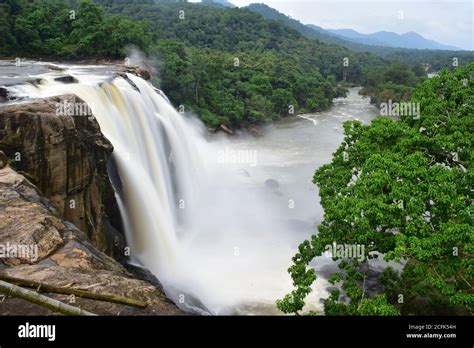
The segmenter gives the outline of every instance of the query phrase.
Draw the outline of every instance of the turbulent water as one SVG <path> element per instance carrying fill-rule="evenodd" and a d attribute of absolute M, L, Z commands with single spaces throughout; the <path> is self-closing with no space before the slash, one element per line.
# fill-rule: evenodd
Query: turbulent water
<path fill-rule="evenodd" d="M 114 146 L 114 154 L 123 189 L 116 194 L 125 224 L 127 242 L 131 249 L 132 261 L 141 263 L 155 274 L 163 284 L 167 293 L 181 308 L 200 313 L 223 314 L 276 314 L 275 301 L 291 290 L 292 286 L 287 270 L 299 243 L 316 231 L 316 223 L 323 218 L 316 189 L 310 180 L 317 166 L 330 161 L 331 155 L 342 139 L 342 121 L 357 118 L 367 122 L 376 116 L 375 109 L 353 89 L 348 98 L 338 99 L 329 111 L 287 119 L 264 129 L 262 137 L 209 135 L 200 122 L 193 117 L 180 114 L 172 107 L 164 95 L 147 82 L 133 75 L 128 75 L 129 82 L 123 78 L 111 78 L 109 74 L 90 74 L 89 70 L 72 66 L 67 73 L 77 78 L 79 83 L 65 84 L 54 81 L 55 74 L 39 75 L 43 82 L 36 87 L 28 83 L 8 88 L 17 97 L 43 97 L 73 92 L 89 105 L 104 134 Z M 321 298 L 327 297 L 326 273 L 333 265 L 329 259 L 322 257 L 313 262 L 320 275 L 308 300 L 313 310 L 322 310 Z"/>

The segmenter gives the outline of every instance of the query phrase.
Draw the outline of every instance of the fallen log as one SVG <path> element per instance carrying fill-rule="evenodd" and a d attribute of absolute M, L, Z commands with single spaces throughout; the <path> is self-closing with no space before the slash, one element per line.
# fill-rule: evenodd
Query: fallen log
<path fill-rule="evenodd" d="M 8 296 L 12 296 L 20 298 L 30 302 L 52 310 L 56 312 L 68 315 L 79 316 L 93 316 L 97 315 L 87 311 L 80 308 L 69 305 L 59 301 L 40 294 L 37 292 L 19 287 L 19 286 L 0 280 L 0 292 L 2 292 Z"/>
<path fill-rule="evenodd" d="M 72 295 L 84 298 L 100 301 L 121 304 L 140 308 L 144 308 L 148 306 L 147 302 L 109 294 L 101 294 L 79 289 L 61 287 L 45 284 L 39 282 L 11 277 L 0 273 L 0 279 L 13 284 L 36 289 L 38 291 L 61 294 Z"/>

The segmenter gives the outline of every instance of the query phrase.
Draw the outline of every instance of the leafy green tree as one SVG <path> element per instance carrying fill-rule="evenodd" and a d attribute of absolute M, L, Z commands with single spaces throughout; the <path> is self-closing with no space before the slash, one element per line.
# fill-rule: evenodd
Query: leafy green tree
<path fill-rule="evenodd" d="M 412 66 L 412 70 L 415 75 L 415 76 L 420 77 L 426 77 L 426 73 L 425 69 L 422 64 L 419 63 Z"/>
<path fill-rule="evenodd" d="M 267 114 L 271 107 L 271 103 L 263 96 L 259 94 L 256 94 L 251 96 L 247 104 L 248 111 L 249 117 L 248 115 L 248 120 L 253 123 L 266 123 L 268 120 Z"/>
<path fill-rule="evenodd" d="M 90 56 L 96 54 L 102 55 L 103 51 L 103 45 L 108 39 L 103 30 L 103 10 L 94 4 L 89 0 L 82 0 L 79 9 L 77 16 L 72 25 L 73 28 L 69 40 L 76 45 L 76 55 L 81 56 Z"/>
<path fill-rule="evenodd" d="M 12 30 L 13 23 L 12 22 L 12 13 L 11 6 L 7 3 L 2 3 L 0 6 L 0 31 L 2 34 L 0 37 L 0 46 L 2 49 L 4 54 L 10 54 L 16 49 L 17 45 L 16 39 Z"/>
<path fill-rule="evenodd" d="M 296 105 L 295 105 L 293 96 L 291 92 L 287 90 L 280 88 L 275 90 L 274 91 L 271 97 L 271 100 L 274 106 L 274 111 L 279 115 L 288 115 L 290 106 L 292 106 L 296 109 Z"/>
<path fill-rule="evenodd" d="M 146 26 L 142 23 L 137 23 L 118 15 L 111 15 L 104 22 L 101 29 L 107 38 L 107 40 L 102 43 L 105 47 L 103 50 L 106 55 L 114 57 L 123 57 L 126 53 L 126 48 L 132 45 L 139 48 L 143 48 L 147 47 L 151 44 L 152 38 L 148 35 Z"/>
<path fill-rule="evenodd" d="M 41 42 L 39 34 L 37 29 L 32 22 L 30 22 L 27 18 L 21 17 L 17 17 L 15 21 L 14 28 L 15 37 L 18 44 L 22 50 L 28 53 L 32 53 L 36 50 L 41 50 Z"/>
<path fill-rule="evenodd" d="M 349 304 L 341 303 L 338 292 L 332 294 L 325 309 L 328 314 L 356 314 L 360 313 L 393 314 L 400 305 L 396 300 L 405 294 L 413 303 L 429 296 L 448 304 L 458 311 L 472 311 L 474 300 L 472 289 L 474 278 L 474 231 L 472 206 L 474 177 L 473 165 L 474 151 L 472 130 L 474 126 L 474 63 L 465 68 L 459 68 L 452 73 L 445 71 L 438 77 L 426 81 L 415 89 L 411 102 L 420 104 L 421 117 L 403 116 L 399 121 L 384 117 L 374 120 L 370 126 L 357 122 L 344 123 L 345 139 L 334 155 L 332 163 L 323 166 L 316 171 L 313 182 L 320 187 L 321 203 L 325 211 L 324 220 L 318 227 L 318 234 L 301 244 L 289 270 L 295 289 L 276 303 L 281 310 L 288 313 L 297 313 L 301 311 L 316 275 L 314 269 L 308 266 L 311 261 L 325 251 L 325 247 L 333 243 L 365 246 L 365 261 L 336 258 L 342 271 L 330 280 L 342 284 L 342 288 L 351 300 Z M 366 303 L 364 296 L 367 263 L 382 254 L 387 261 L 403 261 L 407 265 L 401 273 L 402 279 L 409 279 L 412 286 L 404 289 L 397 273 L 388 268 L 383 277 L 393 309 L 381 298 Z M 418 306 L 408 313 L 417 314 L 426 312 L 413 312 Z M 424 284 L 418 288 L 412 284 Z"/>

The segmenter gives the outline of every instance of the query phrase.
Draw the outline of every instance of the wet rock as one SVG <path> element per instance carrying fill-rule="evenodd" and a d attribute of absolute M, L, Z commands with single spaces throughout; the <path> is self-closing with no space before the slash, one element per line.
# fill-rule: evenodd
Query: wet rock
<path fill-rule="evenodd" d="M 0 151 L 0 169 L 1 169 L 5 168 L 8 164 L 8 159 L 4 152 L 2 151 Z"/>
<path fill-rule="evenodd" d="M 138 76 L 139 76 L 145 80 L 150 80 L 151 78 L 151 73 L 149 71 L 142 68 L 139 68 L 137 71 Z"/>
<path fill-rule="evenodd" d="M 191 292 L 187 292 L 173 287 L 170 287 L 169 291 L 172 297 L 175 302 L 180 308 L 188 313 L 199 315 L 210 315 L 213 313 L 199 300 L 200 299 Z"/>
<path fill-rule="evenodd" d="M 273 179 L 269 179 L 265 181 L 265 186 L 272 189 L 276 189 L 280 187 L 279 183 L 277 183 L 279 182 Z"/>
<path fill-rule="evenodd" d="M 146 268 L 140 265 L 133 264 L 129 263 L 127 263 L 126 265 L 125 263 L 125 268 L 134 275 L 135 278 L 148 282 L 152 284 L 160 289 L 163 289 L 163 286 L 157 277 Z"/>
<path fill-rule="evenodd" d="M 8 276 L 60 287 L 68 287 L 126 297 L 147 302 L 151 305 L 144 310 L 132 309 L 126 306 L 90 300 L 77 300 L 84 309 L 98 314 L 109 315 L 116 315 L 125 311 L 126 314 L 181 314 L 180 310 L 168 300 L 160 288 L 149 282 L 137 279 L 119 263 L 93 246 L 86 234 L 69 222 L 62 220 L 60 216 L 40 194 L 39 190 L 23 176 L 8 167 L 0 170 L 0 245 L 30 245 L 38 247 L 38 257 L 34 259 L 10 253 L 8 258 L 0 257 L 0 272 Z M 12 298 L 6 298 L 0 307 L 0 315 L 16 314 L 41 315 L 51 314 L 49 310 Z M 67 302 L 69 298 L 56 294 L 47 295 Z"/>
<path fill-rule="evenodd" d="M 257 125 L 253 125 L 249 126 L 248 130 L 250 134 L 256 137 L 259 137 L 263 135 L 263 133 L 261 127 Z"/>
<path fill-rule="evenodd" d="M 100 131 L 100 127 L 94 118 L 57 114 L 57 105 L 65 103 L 84 103 L 80 98 L 71 95 L 45 99 L 28 104 L 12 105 L 0 108 L 0 148 L 11 161 L 15 170 L 23 172 L 58 211 L 62 218 L 72 223 L 85 233 L 99 249 L 112 254 L 112 245 L 107 239 L 106 222 L 116 209 L 116 202 L 114 192 L 109 180 L 106 164 L 113 150 L 112 146 Z M 120 218 L 119 221 L 111 221 L 111 225 L 121 225 Z"/>
<path fill-rule="evenodd" d="M 128 65 L 121 67 L 119 70 L 119 75 L 122 76 L 128 73 L 138 76 L 145 80 L 150 80 L 152 77 L 153 72 L 153 68 L 149 66 L 145 67 L 144 66 L 132 65 Z"/>
<path fill-rule="evenodd" d="M 225 132 L 226 133 L 231 135 L 234 134 L 234 131 L 225 125 L 223 124 L 221 125 L 220 125 L 219 129 Z"/>
<path fill-rule="evenodd" d="M 57 65 L 50 63 L 51 64 L 47 64 L 48 69 L 54 70 L 57 71 L 62 71 L 66 70 L 66 69 Z"/>
<path fill-rule="evenodd" d="M 78 83 L 78 81 L 75 77 L 68 75 L 66 76 L 58 77 L 53 80 L 60 82 L 67 84 L 76 83 Z"/>
<path fill-rule="evenodd" d="M 9 94 L 8 90 L 4 87 L 0 87 L 0 102 L 5 102 L 9 100 Z"/>
<path fill-rule="evenodd" d="M 121 77 L 127 81 L 136 91 L 140 92 L 140 91 L 137 85 L 129 78 L 125 72 L 120 72 L 117 74 L 120 78 Z"/>

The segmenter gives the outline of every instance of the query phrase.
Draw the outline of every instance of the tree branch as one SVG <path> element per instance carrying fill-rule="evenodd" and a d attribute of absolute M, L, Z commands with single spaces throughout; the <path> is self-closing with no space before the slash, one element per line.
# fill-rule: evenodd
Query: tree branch
<path fill-rule="evenodd" d="M 140 308 L 144 308 L 148 306 L 147 303 L 142 301 L 109 294 L 104 294 L 94 293 L 89 291 L 72 288 L 59 287 L 37 282 L 29 280 L 22 279 L 11 277 L 0 273 L 0 279 L 17 285 L 37 289 L 37 291 L 41 291 L 45 292 L 61 294 L 74 295 L 83 298 L 126 305 Z"/>
<path fill-rule="evenodd" d="M 0 280 L 0 291 L 4 293 L 8 296 L 14 296 L 39 305 L 43 307 L 48 308 L 56 312 L 68 315 L 81 316 L 95 316 L 96 314 L 86 311 L 80 308 L 75 307 L 45 296 L 38 293 L 34 291 L 22 288 L 13 284 Z"/>

